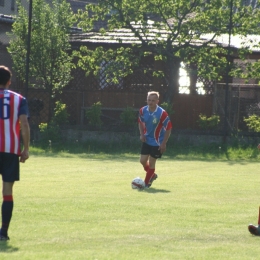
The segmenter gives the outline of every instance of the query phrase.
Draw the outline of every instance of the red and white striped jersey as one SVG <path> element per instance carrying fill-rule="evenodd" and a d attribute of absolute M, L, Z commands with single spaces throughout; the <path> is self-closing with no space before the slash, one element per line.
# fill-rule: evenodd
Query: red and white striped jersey
<path fill-rule="evenodd" d="M 26 99 L 21 95 L 15 92 L 5 89 L 0 89 L 0 152 L 10 153 L 20 155 L 20 131 L 19 116 L 23 114 L 28 115 L 28 109 Z"/>

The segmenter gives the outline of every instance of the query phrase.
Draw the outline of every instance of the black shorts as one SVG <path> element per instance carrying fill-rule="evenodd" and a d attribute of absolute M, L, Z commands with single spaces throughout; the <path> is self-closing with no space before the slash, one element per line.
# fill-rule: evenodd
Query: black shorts
<path fill-rule="evenodd" d="M 2 176 L 2 180 L 5 182 L 10 182 L 19 181 L 20 173 L 19 175 L 20 170 L 19 166 L 19 156 L 15 154 L 6 153 L 0 152 L 0 173 Z"/>
<path fill-rule="evenodd" d="M 153 146 L 146 144 L 148 143 L 143 143 L 141 149 L 141 154 L 144 155 L 150 155 L 152 157 L 158 159 L 156 158 L 161 158 L 162 156 L 161 152 L 159 150 L 159 146 Z"/>

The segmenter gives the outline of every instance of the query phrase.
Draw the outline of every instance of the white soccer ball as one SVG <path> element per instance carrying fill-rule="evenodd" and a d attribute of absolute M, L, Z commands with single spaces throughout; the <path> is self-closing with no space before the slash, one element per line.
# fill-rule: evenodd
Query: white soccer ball
<path fill-rule="evenodd" d="M 132 189 L 144 189 L 145 185 L 145 182 L 139 177 L 135 177 L 137 178 L 133 179 L 131 183 Z"/>

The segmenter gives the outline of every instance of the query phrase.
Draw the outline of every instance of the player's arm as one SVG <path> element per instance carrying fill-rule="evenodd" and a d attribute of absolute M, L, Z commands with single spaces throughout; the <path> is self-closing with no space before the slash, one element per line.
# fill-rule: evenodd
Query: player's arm
<path fill-rule="evenodd" d="M 165 131 L 164 140 L 163 138 L 162 144 L 166 145 L 167 142 L 171 134 L 171 130 L 173 129 L 169 129 Z"/>
<path fill-rule="evenodd" d="M 160 146 L 159 147 L 160 152 L 163 153 L 166 151 L 166 144 L 171 134 L 171 129 L 169 129 L 165 131 L 164 139 L 163 140 Z"/>
<path fill-rule="evenodd" d="M 143 112 L 142 107 L 139 111 L 138 122 L 138 126 L 140 134 L 140 139 L 142 142 L 146 142 L 145 131 L 145 125 L 142 118 L 143 118 L 142 115 L 143 117 Z"/>
<path fill-rule="evenodd" d="M 166 144 L 171 134 L 172 126 L 172 124 L 166 111 L 165 110 L 161 118 L 163 126 L 164 126 L 166 130 L 164 136 L 163 140 L 159 147 L 160 152 L 163 153 L 166 151 Z"/>
<path fill-rule="evenodd" d="M 144 133 L 145 131 L 144 123 L 140 121 L 138 121 L 138 126 L 140 134 L 140 139 L 142 142 L 146 142 L 146 138 Z"/>
<path fill-rule="evenodd" d="M 21 134 L 23 142 L 23 149 L 21 153 L 20 162 L 25 162 L 29 157 L 29 153 L 30 135 L 30 129 L 27 116 L 26 114 L 23 114 L 19 116 L 21 130 Z"/>

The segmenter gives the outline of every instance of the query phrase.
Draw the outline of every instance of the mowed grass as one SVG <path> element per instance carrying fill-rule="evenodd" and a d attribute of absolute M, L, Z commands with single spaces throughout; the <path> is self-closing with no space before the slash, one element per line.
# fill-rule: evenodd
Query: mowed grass
<path fill-rule="evenodd" d="M 15 206 L 9 233 L 11 239 L 8 243 L 0 242 L 0 259 L 85 259 L 110 260 L 148 259 L 260 259 L 260 237 L 251 236 L 247 229 L 249 223 L 257 223 L 260 202 L 259 179 L 259 163 L 247 161 L 190 161 L 165 158 L 158 160 L 157 165 L 158 178 L 150 189 L 139 191 L 131 189 L 131 180 L 137 176 L 144 177 L 144 173 L 139 162 L 138 155 L 108 156 L 79 156 L 55 157 L 33 156 L 25 163 L 21 165 L 21 181 L 15 184 L 14 193 Z"/>

